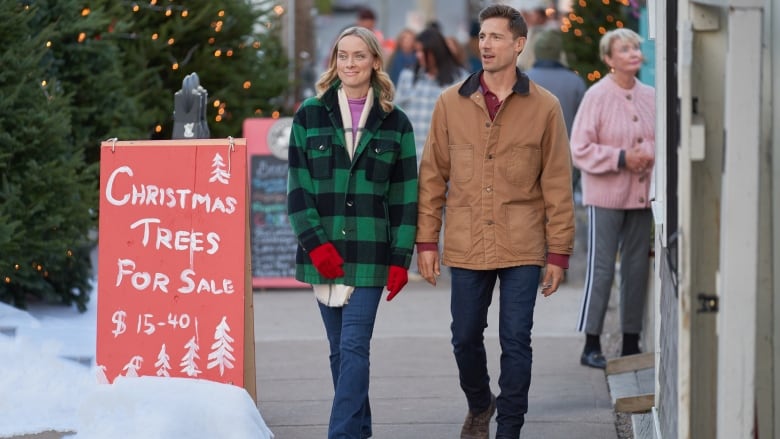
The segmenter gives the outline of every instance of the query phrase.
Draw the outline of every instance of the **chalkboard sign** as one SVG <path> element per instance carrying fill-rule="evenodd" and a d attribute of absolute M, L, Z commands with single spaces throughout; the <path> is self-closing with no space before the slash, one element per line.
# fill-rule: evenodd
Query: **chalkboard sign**
<path fill-rule="evenodd" d="M 250 229 L 253 287 L 300 287 L 305 285 L 295 280 L 295 254 L 298 241 L 288 221 L 286 200 L 288 163 L 287 154 L 292 118 L 252 118 L 244 121 L 244 135 L 246 139 L 250 165 Z"/>
<path fill-rule="evenodd" d="M 251 298 L 247 273 L 247 166 L 244 139 L 214 140 L 181 140 L 102 142 L 101 149 L 99 241 L 98 269 L 97 364 L 106 381 L 111 382 L 118 376 L 162 376 L 199 378 L 243 386 L 245 381 L 245 306 Z"/>

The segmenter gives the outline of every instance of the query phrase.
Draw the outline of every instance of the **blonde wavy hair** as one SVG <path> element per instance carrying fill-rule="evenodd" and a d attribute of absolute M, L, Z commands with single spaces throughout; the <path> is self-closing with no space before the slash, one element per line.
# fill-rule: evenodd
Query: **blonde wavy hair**
<path fill-rule="evenodd" d="M 392 82 L 389 76 L 384 70 L 385 61 L 382 49 L 378 40 L 372 31 L 363 27 L 356 26 L 347 28 L 340 34 L 333 47 L 330 56 L 328 68 L 320 77 L 316 84 L 317 93 L 317 97 L 321 98 L 326 91 L 338 80 L 337 62 L 338 44 L 345 36 L 355 36 L 361 39 L 367 45 L 370 52 L 378 61 L 378 68 L 373 71 L 371 77 L 370 82 L 375 94 L 378 98 L 382 109 L 386 112 L 392 111 L 395 90 Z"/>

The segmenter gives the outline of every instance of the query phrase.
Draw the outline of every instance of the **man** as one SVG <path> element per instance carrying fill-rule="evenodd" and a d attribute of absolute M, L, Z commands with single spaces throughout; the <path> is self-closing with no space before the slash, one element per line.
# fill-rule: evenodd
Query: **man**
<path fill-rule="evenodd" d="M 440 264 L 451 266 L 451 285 L 452 343 L 462 389 L 466 397 L 469 411 L 461 431 L 461 438 L 489 438 L 490 420 L 497 408 L 497 438 L 519 438 L 525 415 L 531 374 L 531 332 L 534 308 L 542 267 L 546 267 L 540 291 L 546 297 L 557 291 L 573 249 L 574 225 L 569 144 L 562 112 L 555 96 L 532 82 L 515 67 L 516 57 L 523 50 L 527 28 L 519 11 L 498 3 L 480 11 L 479 45 L 483 67 L 460 84 L 443 91 L 436 104 L 420 167 L 417 244 L 420 274 L 434 286 L 440 273 Z M 494 287 L 498 279 L 500 296 L 499 331 L 501 354 L 498 398 L 491 392 L 483 336 Z M 444 247 L 440 262 L 438 243 L 445 204 L 447 218 L 444 233 Z"/>
<path fill-rule="evenodd" d="M 587 88 L 585 82 L 582 78 L 560 62 L 563 44 L 561 31 L 556 29 L 547 29 L 538 34 L 533 46 L 536 61 L 531 69 L 526 72 L 530 79 L 553 93 L 558 99 L 564 115 L 567 131 L 570 137 L 575 115 Z M 574 166 L 573 171 L 573 186 L 575 193 L 579 193 L 578 184 L 580 176 L 579 170 Z"/>

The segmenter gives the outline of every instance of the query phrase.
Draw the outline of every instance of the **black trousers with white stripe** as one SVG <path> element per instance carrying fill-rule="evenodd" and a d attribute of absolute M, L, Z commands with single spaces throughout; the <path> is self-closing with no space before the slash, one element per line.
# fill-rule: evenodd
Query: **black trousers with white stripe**
<path fill-rule="evenodd" d="M 587 206 L 589 222 L 587 267 L 584 292 L 578 320 L 578 331 L 596 335 L 601 334 L 605 316 L 614 280 L 617 256 L 619 251 L 619 269 L 620 315 L 622 332 L 638 334 L 642 331 L 642 323 L 647 292 L 650 261 L 652 214 L 650 209 L 623 210 Z"/>

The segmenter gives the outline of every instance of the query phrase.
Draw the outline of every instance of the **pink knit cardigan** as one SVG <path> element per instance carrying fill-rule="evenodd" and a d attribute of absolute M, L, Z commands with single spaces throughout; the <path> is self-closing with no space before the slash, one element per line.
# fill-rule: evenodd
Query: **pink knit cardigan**
<path fill-rule="evenodd" d="M 655 155 L 655 89 L 637 80 L 632 89 L 622 89 L 610 77 L 605 77 L 587 90 L 575 117 L 570 141 L 574 165 L 582 171 L 583 204 L 614 209 L 637 209 L 650 207 L 649 192 L 652 174 L 652 166 L 640 175 L 618 166 L 620 151 L 637 148 Z"/>

